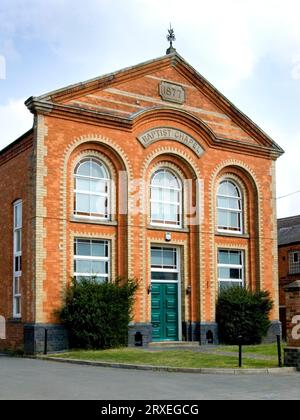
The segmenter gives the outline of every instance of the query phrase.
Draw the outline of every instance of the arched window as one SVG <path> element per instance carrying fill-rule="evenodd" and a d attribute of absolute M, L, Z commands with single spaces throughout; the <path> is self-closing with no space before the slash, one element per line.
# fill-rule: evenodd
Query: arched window
<path fill-rule="evenodd" d="M 174 173 L 167 169 L 160 169 L 152 176 L 150 188 L 151 216 L 151 224 L 156 225 L 174 227 L 182 227 L 182 183 Z"/>
<path fill-rule="evenodd" d="M 242 233 L 243 229 L 242 223 L 243 215 L 242 196 L 239 187 L 231 180 L 225 180 L 220 183 L 218 188 L 217 201 L 217 216 L 218 230 L 222 232 L 222 231 L 235 233 Z"/>
<path fill-rule="evenodd" d="M 86 158 L 80 161 L 75 170 L 74 208 L 74 214 L 77 216 L 103 220 L 109 220 L 110 214 L 110 184 L 111 182 L 109 174 L 102 162 L 95 158 Z"/>

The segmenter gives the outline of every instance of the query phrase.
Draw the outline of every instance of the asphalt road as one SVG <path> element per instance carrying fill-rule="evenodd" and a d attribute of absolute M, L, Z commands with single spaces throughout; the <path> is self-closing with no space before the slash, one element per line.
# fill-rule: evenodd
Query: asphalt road
<path fill-rule="evenodd" d="M 20 399 L 33 400 L 46 399 L 50 400 L 57 399 L 64 400 L 68 399 L 77 400 L 114 400 L 118 399 L 129 400 L 151 399 L 162 400 L 196 400 L 219 399 L 263 399 L 267 400 L 280 399 L 289 399 L 300 400 L 300 373 L 280 375 L 254 375 L 244 376 L 187 374 L 181 373 L 167 373 L 94 367 L 51 362 L 31 359 L 11 358 L 0 356 L 0 400 L 13 400 Z"/>

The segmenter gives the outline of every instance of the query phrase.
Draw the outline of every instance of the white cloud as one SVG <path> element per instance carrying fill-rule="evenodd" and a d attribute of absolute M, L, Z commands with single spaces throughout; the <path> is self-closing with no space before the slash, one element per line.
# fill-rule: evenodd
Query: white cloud
<path fill-rule="evenodd" d="M 300 190 L 299 164 L 300 148 L 300 130 L 299 132 L 291 135 L 285 134 L 281 136 L 281 145 L 285 150 L 285 154 L 277 161 L 277 197 L 284 197 L 277 200 L 278 217 L 286 217 L 300 214 L 300 193 L 295 194 L 288 196 L 290 194 Z"/>
<path fill-rule="evenodd" d="M 0 55 L 0 81 L 2 78 L 2 80 L 6 78 L 6 61 L 4 56 Z"/>
<path fill-rule="evenodd" d="M 292 62 L 292 78 L 295 80 L 300 80 L 300 54 L 298 55 L 293 57 Z"/>
<path fill-rule="evenodd" d="M 10 99 L 6 105 L 0 106 L 0 125 L 1 129 L 0 140 L 0 150 L 12 142 L 32 127 L 33 119 L 32 115 L 27 109 L 24 104 L 25 99 L 21 98 L 19 99 Z"/>
<path fill-rule="evenodd" d="M 41 2 L 34 0 L 2 0 L 0 7 L 0 23 L 4 47 L 8 54 L 18 55 L 16 42 L 12 40 L 16 34 L 23 39 L 38 40 L 48 46 L 49 50 L 61 60 L 79 66 L 101 68 L 107 63 L 111 70 L 131 64 L 145 53 L 145 57 L 162 55 L 167 46 L 164 36 L 170 20 L 173 24 L 178 39 L 175 45 L 180 53 L 188 59 L 192 58 L 192 62 L 199 70 L 208 68 L 207 75 L 212 75 L 214 81 L 222 88 L 230 89 L 238 86 L 241 81 L 252 77 L 257 63 L 264 54 L 270 53 L 270 49 L 290 58 L 300 41 L 300 32 L 298 20 L 300 13 L 300 2 L 296 0 L 286 0 L 283 4 L 282 0 L 209 0 L 168 0 L 86 0 L 83 5 L 82 0 L 45 0 Z"/>
<path fill-rule="evenodd" d="M 175 45 L 182 54 L 187 58 L 191 57 L 196 68 L 205 70 L 206 75 L 218 86 L 227 91 L 237 87 L 243 81 L 250 78 L 254 75 L 255 68 L 260 59 L 269 54 L 282 57 L 289 61 L 299 45 L 300 39 L 300 27 L 297 19 L 300 14 L 300 2 L 296 0 L 287 0 L 283 3 L 279 0 L 209 0 L 186 0 L 183 5 L 182 0 L 171 0 L 167 1 L 155 0 L 150 1 L 135 0 L 137 6 L 143 4 L 143 8 L 137 8 L 137 13 L 141 20 L 147 19 L 145 24 L 151 38 L 152 36 L 151 25 L 166 25 L 171 20 L 179 39 Z"/>

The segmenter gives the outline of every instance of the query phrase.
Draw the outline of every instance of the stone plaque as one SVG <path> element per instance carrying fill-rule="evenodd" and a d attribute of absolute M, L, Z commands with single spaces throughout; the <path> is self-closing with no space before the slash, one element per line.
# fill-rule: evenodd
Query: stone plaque
<path fill-rule="evenodd" d="M 182 104 L 185 102 L 185 92 L 184 88 L 180 85 L 175 84 L 163 81 L 159 85 L 159 93 L 163 100 L 175 103 Z"/>
<path fill-rule="evenodd" d="M 137 137 L 141 144 L 146 148 L 153 143 L 157 141 L 164 140 L 172 140 L 177 141 L 183 144 L 188 147 L 199 157 L 203 154 L 204 151 L 200 144 L 192 137 L 188 134 L 178 129 L 170 127 L 160 127 L 151 129 Z"/>

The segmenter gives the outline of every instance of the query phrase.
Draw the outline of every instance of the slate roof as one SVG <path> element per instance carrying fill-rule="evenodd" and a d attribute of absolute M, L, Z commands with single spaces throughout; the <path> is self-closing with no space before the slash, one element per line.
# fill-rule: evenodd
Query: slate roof
<path fill-rule="evenodd" d="M 278 219 L 278 245 L 281 246 L 296 243 L 300 243 L 300 214 L 299 216 L 295 216 L 281 219 Z"/>

